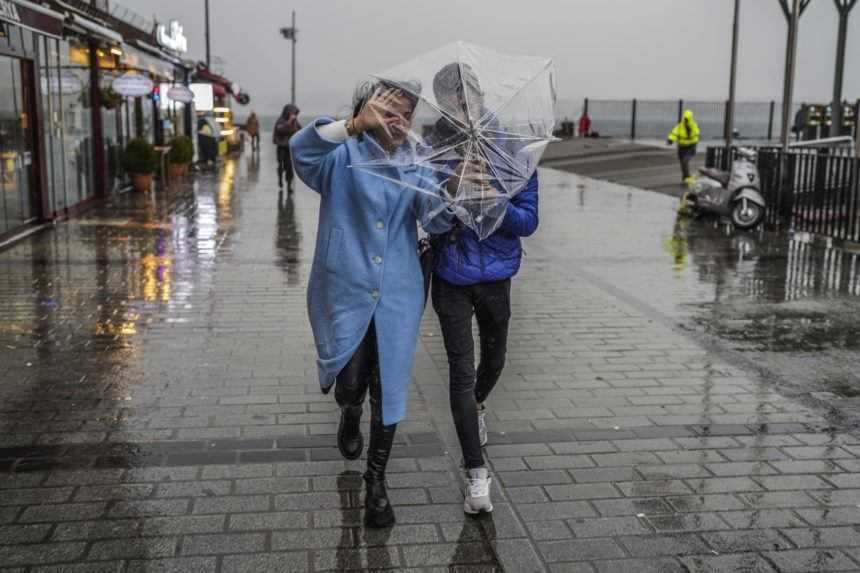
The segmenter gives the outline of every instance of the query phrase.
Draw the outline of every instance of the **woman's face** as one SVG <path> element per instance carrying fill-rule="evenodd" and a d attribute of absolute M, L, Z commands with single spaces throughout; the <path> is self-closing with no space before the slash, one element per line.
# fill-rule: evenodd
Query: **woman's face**
<path fill-rule="evenodd" d="M 410 98 L 403 92 L 398 90 L 387 106 L 379 111 L 388 129 L 382 127 L 375 129 L 374 134 L 379 143 L 388 151 L 392 151 L 404 143 L 407 137 L 411 124 L 414 106 Z"/>

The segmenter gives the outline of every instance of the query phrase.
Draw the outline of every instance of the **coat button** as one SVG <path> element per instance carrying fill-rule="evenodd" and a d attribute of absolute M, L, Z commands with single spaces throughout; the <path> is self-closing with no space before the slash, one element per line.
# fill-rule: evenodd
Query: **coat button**
<path fill-rule="evenodd" d="M 381 256 L 374 256 L 372 260 L 377 265 L 381 265 L 381 264 L 383 260 Z"/>
<path fill-rule="evenodd" d="M 371 294 L 372 298 L 377 299 L 379 299 L 380 295 L 379 291 L 375 289 L 371 292 Z"/>
<path fill-rule="evenodd" d="M 376 222 L 376 228 L 381 230 L 385 228 L 385 226 L 384 222 L 380 220 Z"/>

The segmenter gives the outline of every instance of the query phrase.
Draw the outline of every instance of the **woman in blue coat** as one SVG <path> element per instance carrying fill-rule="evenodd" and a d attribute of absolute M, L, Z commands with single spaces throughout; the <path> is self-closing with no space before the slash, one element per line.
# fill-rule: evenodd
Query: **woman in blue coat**
<path fill-rule="evenodd" d="M 371 84 L 356 90 L 353 118 L 345 122 L 322 118 L 301 130 L 289 141 L 297 177 L 321 195 L 317 240 L 308 290 L 308 310 L 318 355 L 318 371 L 323 393 L 334 387 L 336 400 L 341 409 L 337 446 L 346 459 L 358 459 L 364 446 L 359 424 L 364 400 L 369 390 L 371 409 L 371 429 L 366 472 L 365 524 L 371 527 L 387 527 L 395 522 L 385 488 L 385 470 L 397 425 L 405 416 L 412 366 L 424 301 L 423 278 L 417 252 L 417 221 L 429 232 L 438 233 L 450 229 L 452 212 L 438 195 L 417 191 L 427 174 L 416 168 L 385 168 L 389 172 L 372 174 L 349 166 L 387 158 L 405 142 L 416 100 L 407 90 Z"/>

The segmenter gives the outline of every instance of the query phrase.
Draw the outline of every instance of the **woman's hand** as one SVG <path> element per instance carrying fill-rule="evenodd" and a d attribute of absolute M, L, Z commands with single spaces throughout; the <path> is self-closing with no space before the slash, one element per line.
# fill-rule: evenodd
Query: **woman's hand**
<path fill-rule="evenodd" d="M 397 88 L 379 88 L 362 108 L 358 115 L 352 121 L 353 133 L 357 135 L 365 131 L 378 129 L 388 134 L 399 133 L 408 129 L 409 121 L 401 112 L 403 95 Z"/>

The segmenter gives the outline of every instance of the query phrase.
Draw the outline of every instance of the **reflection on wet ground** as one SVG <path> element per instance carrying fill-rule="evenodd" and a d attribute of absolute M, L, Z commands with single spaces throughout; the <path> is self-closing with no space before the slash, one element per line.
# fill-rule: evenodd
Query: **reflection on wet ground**
<path fill-rule="evenodd" d="M 766 373 L 788 395 L 832 393 L 837 397 L 852 398 L 860 393 L 858 350 L 860 339 L 860 249 L 835 245 L 805 233 L 739 232 L 722 222 L 677 215 L 675 200 L 595 180 L 583 179 L 578 184 L 577 208 L 562 214 L 550 213 L 552 221 L 575 228 L 566 235 L 572 243 L 588 247 L 574 250 L 572 263 L 596 275 L 677 327 L 702 336 L 725 349 L 743 354 L 747 363 Z M 572 184 L 569 175 L 548 171 L 544 181 L 562 192 Z M 851 411 L 856 406 L 848 399 L 841 403 Z"/>

